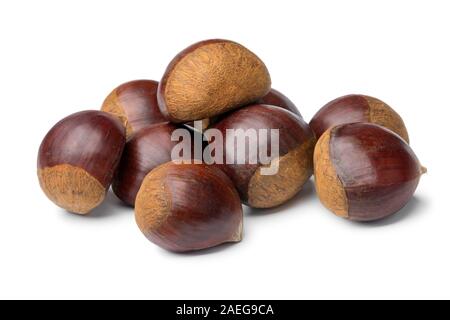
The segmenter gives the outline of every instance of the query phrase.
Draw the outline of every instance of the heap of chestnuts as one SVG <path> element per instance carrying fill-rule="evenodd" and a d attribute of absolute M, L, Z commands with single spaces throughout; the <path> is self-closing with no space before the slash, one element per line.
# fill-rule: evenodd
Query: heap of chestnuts
<path fill-rule="evenodd" d="M 79 214 L 87 214 L 103 202 L 110 186 L 119 199 L 135 209 L 135 220 L 142 233 L 152 242 L 167 250 L 182 252 L 209 248 L 223 243 L 241 241 L 243 233 L 243 204 L 256 208 L 270 208 L 282 205 L 298 194 L 313 174 L 317 193 L 322 204 L 339 217 L 357 221 L 373 221 L 387 217 L 399 211 L 412 197 L 422 175 L 425 171 L 409 144 L 409 136 L 403 120 L 395 110 L 379 99 L 364 95 L 348 95 L 333 100 L 320 109 L 308 124 L 294 103 L 280 92 L 272 88 L 270 75 L 266 66 L 258 56 L 240 44 L 226 40 L 215 39 L 194 43 L 174 57 L 159 82 L 151 80 L 135 80 L 116 87 L 105 99 L 100 111 L 93 110 L 78 112 L 63 119 L 50 130 L 43 140 L 38 153 L 38 178 L 42 189 L 49 199 L 65 210 Z M 230 131 L 235 135 L 229 140 Z"/>

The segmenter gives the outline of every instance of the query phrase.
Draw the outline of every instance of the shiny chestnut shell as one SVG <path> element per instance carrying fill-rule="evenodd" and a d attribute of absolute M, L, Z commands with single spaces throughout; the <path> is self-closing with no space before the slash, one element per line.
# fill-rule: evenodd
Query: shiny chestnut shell
<path fill-rule="evenodd" d="M 310 126 L 318 140 L 325 131 L 334 126 L 342 124 L 358 122 L 365 122 L 377 124 L 387 128 L 398 134 L 407 142 L 409 142 L 409 138 L 407 130 L 403 121 L 399 114 L 386 103 L 376 98 L 365 95 L 352 94 L 340 97 L 328 103 L 319 110 L 310 121 Z"/>
<path fill-rule="evenodd" d="M 288 110 L 301 117 L 302 117 L 301 113 L 300 112 L 296 106 L 289 98 L 279 91 L 272 88 L 263 98 L 259 99 L 258 104 L 264 104 L 276 106 Z"/>
<path fill-rule="evenodd" d="M 153 170 L 145 177 L 136 199 L 135 216 L 138 227 L 150 241 L 170 251 L 183 252 L 203 249 L 215 246 L 227 242 L 236 242 L 241 240 L 242 234 L 243 213 L 238 194 L 229 178 L 216 167 L 203 164 L 177 164 L 170 162 L 160 166 Z"/>
<path fill-rule="evenodd" d="M 314 154 L 315 179 L 317 192 L 322 203 L 336 215 L 356 221 L 371 221 L 381 219 L 398 212 L 411 198 L 418 184 L 420 177 L 424 170 L 412 149 L 401 137 L 389 130 L 378 125 L 367 123 L 354 123 L 336 126 L 326 131 L 321 137 L 317 143 Z"/>
<path fill-rule="evenodd" d="M 114 193 L 123 201 L 129 205 L 134 206 L 136 196 L 143 180 L 149 172 L 158 166 L 172 160 L 171 155 L 173 148 L 180 143 L 185 144 L 185 148 L 191 152 L 190 158 L 195 158 L 194 145 L 194 132 L 184 127 L 167 122 L 149 126 L 141 130 L 137 133 L 127 142 L 114 180 L 112 186 Z M 189 135 L 191 141 L 172 141 L 172 134 L 176 129 L 185 130 Z"/>
<path fill-rule="evenodd" d="M 134 80 L 120 85 L 109 94 L 103 103 L 101 110 L 119 116 L 126 128 L 127 139 L 131 138 L 133 134 L 150 125 L 169 121 L 161 112 L 158 106 L 157 95 L 158 82 L 151 80 Z"/>
<path fill-rule="evenodd" d="M 214 124 L 212 128 L 218 130 L 225 139 L 223 139 L 223 157 L 222 164 L 216 165 L 229 176 L 235 185 L 244 203 L 254 208 L 269 208 L 283 204 L 298 193 L 304 184 L 311 177 L 313 170 L 313 164 L 312 160 L 315 138 L 313 133 L 306 122 L 298 116 L 287 110 L 274 106 L 255 104 L 240 109 L 225 115 L 218 123 Z M 236 143 L 226 145 L 227 130 L 240 130 L 247 131 L 248 129 L 257 131 L 275 129 L 279 130 L 279 156 L 271 160 L 277 162 L 279 168 L 277 173 L 273 175 L 262 175 L 262 168 L 267 167 L 259 161 L 253 165 L 249 160 L 258 158 L 258 149 L 246 147 L 245 164 L 233 163 L 226 163 L 227 154 L 236 154 Z M 216 142 L 212 141 L 211 145 L 213 149 Z M 204 135 L 209 135 L 207 130 Z M 268 151 L 271 147 L 269 142 Z"/>
<path fill-rule="evenodd" d="M 83 214 L 87 213 L 102 202 L 111 183 L 125 144 L 125 129 L 119 120 L 115 116 L 99 111 L 82 111 L 64 118 L 51 129 L 42 141 L 38 155 L 38 174 L 40 185 L 50 200 L 59 206 L 71 212 Z"/>

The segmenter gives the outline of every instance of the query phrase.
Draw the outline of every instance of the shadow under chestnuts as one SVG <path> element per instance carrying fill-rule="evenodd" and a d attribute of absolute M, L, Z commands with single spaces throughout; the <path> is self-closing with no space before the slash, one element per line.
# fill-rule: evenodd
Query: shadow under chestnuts
<path fill-rule="evenodd" d="M 251 51 L 238 43 L 227 40 L 214 39 L 199 42 L 184 49 L 171 60 L 159 82 L 151 80 L 137 80 L 123 83 L 111 91 L 98 111 L 85 111 L 73 114 L 57 123 L 46 135 L 39 149 L 37 173 L 42 190 L 55 204 L 73 213 L 86 214 L 103 202 L 111 185 L 116 196 L 134 209 L 137 226 L 148 240 L 167 250 L 181 252 L 205 249 L 225 243 L 241 241 L 243 233 L 243 204 L 256 208 L 271 208 L 280 206 L 298 194 L 313 174 L 318 197 L 324 206 L 339 217 L 355 221 L 375 221 L 395 214 L 411 199 L 425 170 L 409 144 L 409 135 L 403 120 L 395 110 L 379 99 L 364 95 L 346 95 L 329 102 L 318 111 L 308 124 L 297 107 L 287 96 L 272 88 L 270 75 L 264 62 Z"/>

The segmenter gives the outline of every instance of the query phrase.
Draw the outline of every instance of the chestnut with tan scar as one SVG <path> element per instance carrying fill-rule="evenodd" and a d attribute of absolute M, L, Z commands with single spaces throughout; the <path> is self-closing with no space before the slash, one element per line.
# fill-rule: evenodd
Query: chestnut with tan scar
<path fill-rule="evenodd" d="M 227 154 L 236 152 L 228 147 L 228 143 L 224 140 L 223 151 L 224 159 L 223 164 L 216 165 L 221 169 L 231 178 L 239 192 L 242 201 L 252 207 L 259 208 L 268 208 L 281 205 L 296 195 L 313 173 L 313 153 L 315 142 L 315 137 L 308 125 L 303 119 L 291 112 L 279 107 L 255 104 L 232 112 L 224 117 L 211 128 L 221 131 L 223 136 L 227 136 L 227 130 L 244 130 L 243 135 L 248 130 L 269 130 L 274 129 L 279 130 L 279 156 L 271 161 L 271 165 L 278 165 L 278 173 L 271 175 L 264 175 L 260 171 L 267 166 L 259 162 L 251 165 L 248 160 L 258 158 L 258 155 L 252 153 L 261 151 L 248 148 L 245 151 L 246 164 L 226 163 Z M 232 146 L 237 147 L 233 142 Z"/>
<path fill-rule="evenodd" d="M 222 171 L 215 167 L 202 164 L 177 164 L 170 162 L 158 167 L 150 172 L 144 179 L 135 201 L 135 216 L 138 227 L 149 240 L 168 250 L 179 252 L 184 252 L 208 248 L 228 242 L 239 242 L 242 237 L 243 213 L 238 194 L 231 181 Z"/>
<path fill-rule="evenodd" d="M 410 146 L 397 134 L 379 125 L 367 123 L 351 123 L 337 126 L 327 130 L 321 137 L 316 146 L 314 154 L 314 161 L 316 188 L 319 198 L 324 205 L 338 216 L 357 221 L 371 221 L 381 219 L 398 212 L 411 198 L 419 182 L 421 176 L 426 170 L 420 163 Z"/>
<path fill-rule="evenodd" d="M 74 213 L 85 214 L 102 203 L 111 183 L 125 144 L 125 128 L 115 116 L 99 111 L 83 111 L 64 118 L 53 127 L 45 137 L 40 147 L 38 155 L 38 176 L 41 187 L 49 199 L 59 206 Z"/>
<path fill-rule="evenodd" d="M 103 103 L 101 110 L 119 116 L 126 128 L 127 141 L 134 134 L 150 125 L 157 124 L 163 122 L 168 122 L 168 120 L 161 112 L 158 106 L 157 95 L 158 82 L 151 80 L 134 80 L 120 85 L 109 94 Z"/>
<path fill-rule="evenodd" d="M 179 123 L 210 118 L 234 109 L 256 101 L 266 95 L 270 91 L 271 81 L 269 73 L 264 63 L 252 52 L 238 43 L 226 40 L 215 39 L 202 41 L 192 45 L 181 52 L 170 62 L 159 85 L 157 94 L 159 106 L 164 115 L 173 122 Z"/>
<path fill-rule="evenodd" d="M 405 141 L 409 143 L 409 138 L 407 130 L 403 121 L 398 113 L 386 103 L 376 98 L 365 95 L 352 94 L 340 97 L 328 103 L 319 110 L 310 121 L 310 125 L 315 134 L 317 139 L 328 129 L 337 125 L 358 122 L 364 122 L 378 124 L 391 130 L 401 136 Z"/>

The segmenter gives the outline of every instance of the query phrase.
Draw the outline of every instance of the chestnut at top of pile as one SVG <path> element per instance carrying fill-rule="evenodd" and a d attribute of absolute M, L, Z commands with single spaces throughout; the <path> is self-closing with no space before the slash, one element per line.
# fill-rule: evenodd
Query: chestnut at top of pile
<path fill-rule="evenodd" d="M 400 210 L 411 198 L 425 170 L 410 147 L 408 134 L 402 119 L 390 106 L 375 98 L 362 95 L 348 95 L 329 102 L 317 112 L 309 124 L 305 122 L 295 105 L 285 95 L 271 88 L 270 73 L 259 57 L 238 43 L 225 40 L 207 40 L 195 44 L 180 52 L 169 64 L 160 82 L 145 80 L 127 82 L 114 89 L 106 98 L 100 111 L 84 111 L 68 116 L 56 124 L 45 137 L 39 149 L 38 174 L 40 184 L 47 197 L 57 205 L 71 212 L 85 214 L 102 203 L 110 186 L 121 200 L 134 207 L 137 225 L 149 240 L 166 249 L 180 252 L 203 249 L 224 243 L 241 241 L 243 224 L 242 203 L 255 208 L 269 208 L 281 205 L 296 195 L 314 172 L 317 193 L 322 203 L 338 216 L 357 221 L 371 221 L 387 217 Z M 191 150 L 192 164 L 172 162 L 171 153 L 178 143 L 171 138 L 176 129 L 185 128 L 192 139 L 203 132 L 191 128 L 192 121 L 202 120 L 202 129 L 210 128 L 224 135 L 231 129 L 278 130 L 277 156 L 270 159 L 270 163 L 263 163 L 258 156 L 258 148 L 244 148 L 245 163 L 227 163 L 226 159 L 237 147 L 216 139 L 207 139 L 200 151 L 212 146 L 223 149 L 223 163 L 208 164 L 199 157 L 193 145 L 186 145 L 186 150 Z M 263 174 L 273 163 L 277 166 L 276 174 Z M 274 152 L 273 145 L 269 144 L 269 155 Z"/>

